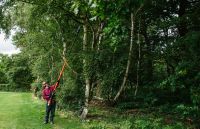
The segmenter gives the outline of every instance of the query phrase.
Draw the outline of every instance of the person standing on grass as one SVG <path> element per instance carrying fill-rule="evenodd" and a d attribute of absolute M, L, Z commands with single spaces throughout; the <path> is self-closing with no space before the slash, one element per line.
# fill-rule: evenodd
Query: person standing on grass
<path fill-rule="evenodd" d="M 42 93 L 43 99 L 46 100 L 46 108 L 45 119 L 44 123 L 47 124 L 49 121 L 49 117 L 50 119 L 50 123 L 53 124 L 54 124 L 54 120 L 56 105 L 56 101 L 54 91 L 55 93 L 55 88 L 58 86 L 60 81 L 58 80 L 55 84 L 50 86 L 47 82 L 43 82 L 42 84 L 43 88 Z"/>

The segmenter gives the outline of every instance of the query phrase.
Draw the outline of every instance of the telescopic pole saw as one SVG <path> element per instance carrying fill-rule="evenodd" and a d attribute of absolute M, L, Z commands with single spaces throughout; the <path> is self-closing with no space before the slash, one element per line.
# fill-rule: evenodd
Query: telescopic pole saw
<path fill-rule="evenodd" d="M 53 90 L 54 92 L 56 89 L 59 85 L 60 78 L 61 78 L 65 68 L 67 64 L 66 60 L 64 60 L 64 63 L 60 72 L 59 76 L 57 80 L 57 82 Z"/>
<path fill-rule="evenodd" d="M 52 101 L 52 97 L 54 96 L 56 88 L 59 86 L 60 78 L 61 78 L 65 68 L 67 64 L 67 62 L 65 58 L 64 59 L 64 63 L 61 70 L 56 83 L 53 90 L 52 91 L 50 98 L 48 102 L 48 106 L 51 105 Z"/>

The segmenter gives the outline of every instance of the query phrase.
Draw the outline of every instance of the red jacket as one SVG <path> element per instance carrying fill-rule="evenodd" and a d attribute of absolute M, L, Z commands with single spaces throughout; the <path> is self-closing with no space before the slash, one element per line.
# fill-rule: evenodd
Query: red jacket
<path fill-rule="evenodd" d="M 49 101 L 50 97 L 52 92 L 55 91 L 56 87 L 57 88 L 59 84 L 59 82 L 55 82 L 57 83 L 53 85 L 48 88 L 44 88 L 42 92 L 43 99 L 46 99 L 44 100 Z"/>

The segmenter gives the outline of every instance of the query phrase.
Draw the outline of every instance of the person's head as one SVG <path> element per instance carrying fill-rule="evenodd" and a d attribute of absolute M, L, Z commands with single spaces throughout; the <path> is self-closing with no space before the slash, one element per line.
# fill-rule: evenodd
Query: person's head
<path fill-rule="evenodd" d="M 42 84 L 43 89 L 46 88 L 50 87 L 49 86 L 47 82 L 43 81 Z"/>

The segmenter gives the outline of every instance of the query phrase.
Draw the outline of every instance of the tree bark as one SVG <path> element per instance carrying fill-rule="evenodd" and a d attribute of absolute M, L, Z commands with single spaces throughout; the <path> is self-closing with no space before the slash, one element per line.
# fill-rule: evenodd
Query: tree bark
<path fill-rule="evenodd" d="M 136 16 L 138 12 L 143 6 L 143 4 L 141 4 L 139 8 L 138 8 L 134 14 L 133 13 L 132 11 L 131 14 L 131 33 L 130 42 L 129 51 L 127 63 L 125 74 L 123 80 L 123 81 L 119 90 L 114 98 L 114 102 L 116 102 L 124 88 L 125 88 L 125 85 L 127 80 L 130 67 L 131 61 L 132 51 L 133 47 L 133 43 L 134 29 L 135 16 Z"/>
<path fill-rule="evenodd" d="M 100 49 L 100 45 L 102 41 L 103 36 L 102 32 L 105 24 L 103 21 L 100 25 L 99 34 L 97 47 L 97 51 L 101 50 Z"/>
<path fill-rule="evenodd" d="M 102 41 L 103 35 L 102 33 L 104 26 L 105 23 L 103 22 L 101 22 L 98 29 L 98 34 L 97 49 L 97 53 L 99 53 L 100 49 L 100 45 Z M 97 80 L 96 89 L 96 96 L 100 98 L 101 98 L 101 92 L 102 91 L 101 87 L 102 89 L 101 84 L 99 80 L 98 81 L 99 73 L 97 73 L 97 78 L 96 82 Z"/>
<path fill-rule="evenodd" d="M 97 54 L 98 54 L 100 49 L 100 45 L 102 41 L 102 31 L 105 23 L 101 21 L 100 22 L 98 25 L 96 29 L 94 28 L 96 27 L 92 27 L 90 23 L 90 27 L 92 31 L 93 34 L 92 41 L 93 39 L 92 44 L 92 51 L 93 51 Z M 101 93 L 100 84 L 100 80 L 99 82 L 98 77 L 99 73 L 98 72 L 94 72 L 92 77 L 94 78 L 91 78 L 90 94 L 90 100 L 93 96 L 93 92 L 94 94 L 98 95 L 99 98 Z M 99 93 L 94 93 L 95 92 L 94 89 L 96 86 L 96 92 L 97 92 Z M 95 58 L 93 62 L 96 62 Z M 95 66 L 93 67 L 99 67 L 97 66 L 99 65 Z"/>
<path fill-rule="evenodd" d="M 145 45 L 146 43 L 147 49 L 146 48 L 147 60 L 146 58 L 147 62 L 146 68 L 147 74 L 146 79 L 145 77 L 146 82 L 151 82 L 153 79 L 153 65 L 152 61 L 153 63 L 152 58 L 152 46 L 150 42 L 149 38 L 147 34 L 147 28 L 145 28 L 144 35 Z"/>
<path fill-rule="evenodd" d="M 138 38 L 137 37 L 138 42 L 137 40 L 138 46 L 138 55 L 137 68 L 137 81 L 134 95 L 136 96 L 137 94 L 138 88 L 140 84 L 140 72 L 141 58 L 141 50 L 140 37 L 140 22 L 139 20 L 139 25 Z"/>
<path fill-rule="evenodd" d="M 90 90 L 90 81 L 89 76 L 87 72 L 87 65 L 88 67 L 87 57 L 84 57 L 83 60 L 83 72 L 85 79 L 85 100 L 83 110 L 80 117 L 82 118 L 80 119 L 85 119 L 87 115 L 88 111 L 89 100 Z M 83 51 L 86 52 L 87 50 L 87 44 L 88 46 L 87 41 L 87 36 L 88 30 L 87 21 L 86 19 L 83 25 L 83 33 L 84 31 L 83 38 Z"/>
<path fill-rule="evenodd" d="M 130 41 L 129 52 L 127 64 L 125 74 L 123 80 L 123 81 L 120 88 L 118 92 L 114 98 L 114 102 L 118 99 L 121 93 L 125 86 L 126 81 L 128 76 L 130 66 L 132 53 L 133 46 L 133 42 L 134 30 L 134 15 L 135 14 L 131 13 L 131 34 Z"/>

